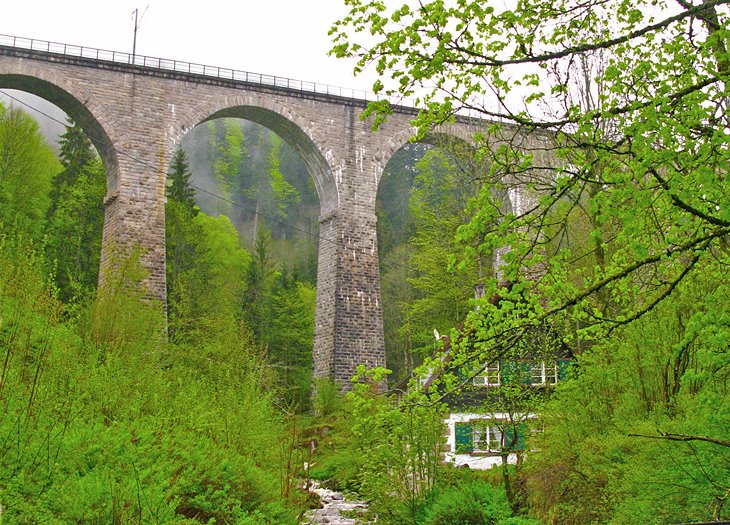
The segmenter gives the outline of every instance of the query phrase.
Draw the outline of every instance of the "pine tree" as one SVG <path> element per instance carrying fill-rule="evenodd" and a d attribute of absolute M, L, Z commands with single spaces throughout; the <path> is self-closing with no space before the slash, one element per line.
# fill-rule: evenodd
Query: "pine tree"
<path fill-rule="evenodd" d="M 65 132 L 60 138 L 60 158 L 63 169 L 54 179 L 50 195 L 51 205 L 48 211 L 48 217 L 52 217 L 65 190 L 76 182 L 79 176 L 96 158 L 96 152 L 90 140 L 79 125 L 69 117 Z"/>
<path fill-rule="evenodd" d="M 60 140 L 60 159 L 64 169 L 55 177 L 50 195 L 51 205 L 48 214 L 48 232 L 47 255 L 50 261 L 55 267 L 55 275 L 60 297 L 65 301 L 79 299 L 93 290 L 98 280 L 104 217 L 103 197 L 106 192 L 106 177 L 104 167 L 91 142 L 79 125 L 69 119 L 66 129 Z"/>
<path fill-rule="evenodd" d="M 61 161 L 66 171 L 74 175 L 78 175 L 83 168 L 93 161 L 96 155 L 92 144 L 90 140 L 78 124 L 69 117 L 65 132 L 60 139 L 60 151 Z"/>
<path fill-rule="evenodd" d="M 255 339 L 263 346 L 267 346 L 270 338 L 269 331 L 273 315 L 272 311 L 277 272 L 276 263 L 272 258 L 271 249 L 271 232 L 265 228 L 259 228 L 251 265 L 249 269 L 248 284 L 245 296 L 245 313 L 249 326 L 253 332 Z"/>
<path fill-rule="evenodd" d="M 179 147 L 174 154 L 168 175 L 167 200 L 165 207 L 167 290 L 167 295 L 170 308 L 170 333 L 172 337 L 178 326 L 178 318 L 183 307 L 183 283 L 181 279 L 184 273 L 190 271 L 195 267 L 196 261 L 195 227 L 192 220 L 198 215 L 199 209 L 195 202 L 195 192 L 189 183 L 192 175 L 186 155 L 183 149 Z"/>
<path fill-rule="evenodd" d="M 179 147 L 174 153 L 169 173 L 168 173 L 170 182 L 167 189 L 167 195 L 169 199 L 175 200 L 183 204 L 192 211 L 195 209 L 195 192 L 190 183 L 190 179 L 192 175 L 186 155 L 183 149 Z"/>

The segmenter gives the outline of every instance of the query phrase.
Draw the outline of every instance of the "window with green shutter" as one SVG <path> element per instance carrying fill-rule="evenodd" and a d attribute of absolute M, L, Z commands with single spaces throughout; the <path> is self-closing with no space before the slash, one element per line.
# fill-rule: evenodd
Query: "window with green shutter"
<path fill-rule="evenodd" d="M 573 360 L 567 359 L 559 359 L 557 363 L 558 369 L 558 380 L 564 380 L 567 376 L 568 370 Z"/>
<path fill-rule="evenodd" d="M 473 453 L 473 430 L 471 425 L 467 423 L 456 423 L 455 428 L 455 435 L 456 453 Z"/>
<path fill-rule="evenodd" d="M 520 451 L 525 449 L 525 434 L 527 430 L 527 425 L 524 423 L 519 423 L 518 425 L 510 424 L 507 425 L 505 431 L 505 445 L 509 446 L 513 441 L 515 429 L 515 425 L 517 428 L 517 438 L 514 445 L 510 450 L 516 451 Z"/>
<path fill-rule="evenodd" d="M 525 361 L 501 361 L 499 366 L 501 371 L 500 376 L 502 384 L 513 384 L 518 383 L 531 384 L 532 380 L 530 363 Z"/>

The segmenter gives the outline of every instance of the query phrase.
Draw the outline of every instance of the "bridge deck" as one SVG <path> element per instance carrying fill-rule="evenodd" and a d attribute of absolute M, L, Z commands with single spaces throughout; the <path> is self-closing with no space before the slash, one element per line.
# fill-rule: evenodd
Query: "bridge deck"
<path fill-rule="evenodd" d="M 346 88 L 320 83 L 227 68 L 128 53 L 8 35 L 0 34 L 0 48 L 7 51 L 20 50 L 66 59 L 80 59 L 124 67 L 131 68 L 140 73 L 176 73 L 194 78 L 199 77 L 237 83 L 248 86 L 258 86 L 311 94 L 321 95 L 351 100 L 362 105 L 380 99 L 377 95 L 369 91 Z"/>
<path fill-rule="evenodd" d="M 369 91 L 335 86 L 326 84 L 240 70 L 122 52 L 9 35 L 0 34 L 0 53 L 11 55 L 27 54 L 45 60 L 60 60 L 71 63 L 76 62 L 87 66 L 106 67 L 131 71 L 140 74 L 163 76 L 173 76 L 192 81 L 222 83 L 228 85 L 238 85 L 245 88 L 285 94 L 327 100 L 341 104 L 364 107 L 370 102 L 382 99 L 379 95 Z M 416 100 L 404 98 L 392 106 L 393 112 L 414 115 L 418 112 Z M 467 123 L 471 121 L 493 121 L 493 119 L 486 119 L 476 111 L 463 109 L 457 112 L 457 121 Z"/>

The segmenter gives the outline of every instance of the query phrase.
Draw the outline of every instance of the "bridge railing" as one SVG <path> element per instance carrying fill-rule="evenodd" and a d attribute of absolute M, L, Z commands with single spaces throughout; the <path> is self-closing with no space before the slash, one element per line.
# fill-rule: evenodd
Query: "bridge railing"
<path fill-rule="evenodd" d="M 156 69 L 244 82 L 319 94 L 330 95 L 365 101 L 377 100 L 378 96 L 371 92 L 328 85 L 321 83 L 303 81 L 290 78 L 244 71 L 227 68 L 121 52 L 15 36 L 0 34 L 0 45 L 24 49 L 58 54 L 66 56 L 77 57 Z"/>
<path fill-rule="evenodd" d="M 381 97 L 370 91 L 339 87 L 321 83 L 303 81 L 289 78 L 175 60 L 81 46 L 36 39 L 0 34 L 0 46 L 4 46 L 96 60 L 175 72 L 190 74 L 288 89 L 302 92 L 336 96 L 366 102 L 379 100 Z M 418 107 L 415 99 L 398 99 L 398 106 L 409 108 Z M 480 118 L 481 116 L 478 111 L 463 109 L 457 112 L 461 115 Z"/>

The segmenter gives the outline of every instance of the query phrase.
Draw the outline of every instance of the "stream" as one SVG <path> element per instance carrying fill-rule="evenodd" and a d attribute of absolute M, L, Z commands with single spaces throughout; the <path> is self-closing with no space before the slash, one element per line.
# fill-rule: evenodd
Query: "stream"
<path fill-rule="evenodd" d="M 313 510 L 309 511 L 303 525 L 320 525 L 324 524 L 335 525 L 359 525 L 367 523 L 375 523 L 363 521 L 367 508 L 367 504 L 362 501 L 348 500 L 342 493 L 323 488 L 316 482 L 311 486 L 311 491 L 317 494 L 320 498 L 323 508 Z"/>

